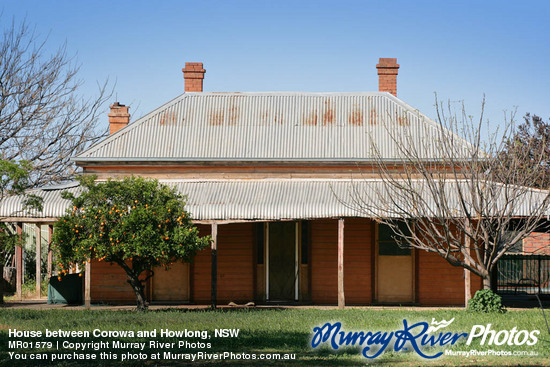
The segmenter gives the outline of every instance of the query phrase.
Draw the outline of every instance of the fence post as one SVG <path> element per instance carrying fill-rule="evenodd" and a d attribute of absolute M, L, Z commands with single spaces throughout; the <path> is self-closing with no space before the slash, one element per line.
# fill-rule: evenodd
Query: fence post
<path fill-rule="evenodd" d="M 538 294 L 540 295 L 542 294 L 541 285 L 542 277 L 541 266 L 541 262 L 542 256 L 539 255 L 538 258 Z"/>

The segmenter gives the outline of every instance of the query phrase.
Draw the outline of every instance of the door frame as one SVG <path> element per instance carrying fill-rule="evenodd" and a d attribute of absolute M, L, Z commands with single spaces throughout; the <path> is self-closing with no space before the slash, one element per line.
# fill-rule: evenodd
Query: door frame
<path fill-rule="evenodd" d="M 375 277 L 373 282 L 375 299 L 376 303 L 380 303 L 379 298 L 379 282 L 378 284 L 380 270 L 379 261 L 379 223 L 375 222 L 375 244 L 374 248 L 375 252 L 375 262 L 374 260 L 375 268 Z M 414 303 L 417 302 L 416 295 L 416 289 L 417 285 L 416 274 L 417 270 L 416 261 L 416 252 L 414 248 L 411 248 L 411 262 L 412 266 L 411 275 L 412 295 L 410 303 Z"/>
<path fill-rule="evenodd" d="M 294 259 L 295 263 L 294 272 L 295 280 L 295 284 L 294 301 L 299 301 L 299 260 L 300 238 L 300 222 L 295 220 L 295 239 L 294 243 L 295 251 L 295 255 Z M 264 231 L 265 235 L 265 261 L 264 259 L 265 264 L 266 294 L 266 301 L 270 301 L 269 276 L 270 272 L 269 259 L 270 250 L 269 235 L 270 237 L 269 226 L 270 222 L 266 222 Z"/>

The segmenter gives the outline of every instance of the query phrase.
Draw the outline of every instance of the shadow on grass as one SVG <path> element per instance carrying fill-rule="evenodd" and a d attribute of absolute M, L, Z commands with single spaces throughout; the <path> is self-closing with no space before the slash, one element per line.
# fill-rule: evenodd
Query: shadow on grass
<path fill-rule="evenodd" d="M 540 304 L 535 295 L 524 295 L 502 295 L 502 302 L 505 307 L 530 308 L 540 308 Z M 545 295 L 540 297 L 543 307 L 546 309 L 550 307 L 550 295 Z"/>

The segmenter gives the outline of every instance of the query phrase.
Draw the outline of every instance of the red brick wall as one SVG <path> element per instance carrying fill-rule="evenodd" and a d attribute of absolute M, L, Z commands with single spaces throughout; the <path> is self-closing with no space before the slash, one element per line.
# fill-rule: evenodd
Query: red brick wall
<path fill-rule="evenodd" d="M 226 303 L 231 301 L 242 303 L 254 300 L 254 240 L 252 223 L 235 224 L 218 225 L 217 261 L 218 266 L 217 271 L 218 276 L 217 293 L 218 303 Z M 209 303 L 211 299 L 211 251 L 209 247 L 196 255 L 192 269 L 192 300 L 196 303 Z M 200 225 L 198 227 L 201 235 L 210 235 L 210 226 Z"/>
<path fill-rule="evenodd" d="M 233 301 L 238 302 L 249 301 L 253 299 L 253 243 L 252 224 L 218 225 L 218 302 L 225 302 Z M 135 295 L 132 289 L 126 281 L 127 277 L 123 269 L 118 266 L 94 260 L 92 264 L 91 294 L 92 302 L 135 303 Z M 191 288 L 192 300 L 198 303 L 210 303 L 211 291 L 211 251 L 209 247 L 197 253 L 192 265 L 191 276 Z M 210 235 L 210 226 L 204 225 L 198 225 L 201 236 Z"/>
<path fill-rule="evenodd" d="M 344 278 L 345 300 L 347 305 L 366 305 L 372 303 L 371 272 L 371 250 L 374 226 L 372 221 L 362 219 L 351 218 L 345 219 L 344 240 Z"/>
<path fill-rule="evenodd" d="M 311 258 L 310 262 L 311 270 L 311 298 L 314 304 L 333 304 L 337 303 L 337 231 L 338 229 L 336 220 L 316 220 L 311 222 Z"/>
<path fill-rule="evenodd" d="M 455 267 L 449 264 L 447 261 L 437 254 L 424 251 L 418 251 L 418 269 L 416 269 L 418 282 L 417 286 L 418 302 L 423 305 L 452 305 L 463 306 L 465 297 L 464 282 L 464 269 L 461 267 Z M 481 278 L 471 273 L 471 287 L 472 295 L 482 287 Z"/>
<path fill-rule="evenodd" d="M 345 218 L 344 235 L 344 285 L 346 305 L 359 304 L 365 305 L 371 303 L 371 262 L 372 222 L 364 219 Z M 311 297 L 314 304 L 337 304 L 337 220 L 317 220 L 311 222 Z"/>
<path fill-rule="evenodd" d="M 218 225 L 218 302 L 223 303 L 231 301 L 243 303 L 254 299 L 254 240 L 253 223 Z M 363 219 L 347 218 L 345 222 L 344 245 L 344 280 L 346 305 L 365 305 L 371 303 L 372 286 L 372 266 L 373 226 L 371 221 Z M 311 255 L 310 259 L 311 275 L 311 298 L 314 304 L 337 304 L 337 220 L 311 220 Z M 464 305 L 464 281 L 462 268 L 452 266 L 436 254 L 417 251 L 417 301 L 423 305 Z M 134 303 L 135 295 L 126 281 L 126 275 L 120 267 L 103 262 L 92 261 L 92 301 Z M 198 253 L 191 268 L 191 300 L 196 303 L 210 304 L 211 281 L 211 249 L 207 248 Z M 472 296 L 481 286 L 481 279 L 472 274 Z M 201 235 L 210 235 L 210 225 L 197 225 Z"/>
<path fill-rule="evenodd" d="M 123 303 L 135 303 L 135 294 L 132 288 L 127 282 L 127 276 L 124 270 L 119 266 L 115 264 L 111 264 L 104 262 L 93 260 L 91 264 L 91 298 L 92 302 Z"/>
<path fill-rule="evenodd" d="M 531 235 L 523 240 L 523 252 L 529 254 L 550 255 L 550 233 L 533 232 Z"/>
<path fill-rule="evenodd" d="M 211 297 L 211 252 L 210 247 L 206 247 L 206 248 L 198 252 L 194 259 L 191 268 L 191 301 L 197 303 L 202 303 L 206 304 L 210 303 Z M 211 235 L 211 227 L 207 225 L 197 225 L 200 237 L 201 236 Z"/>
<path fill-rule="evenodd" d="M 239 303 L 245 303 L 254 300 L 254 235 L 252 223 L 244 223 L 242 224 L 236 224 L 222 225 L 218 226 L 218 298 L 220 302 L 226 302 L 233 301 Z"/>

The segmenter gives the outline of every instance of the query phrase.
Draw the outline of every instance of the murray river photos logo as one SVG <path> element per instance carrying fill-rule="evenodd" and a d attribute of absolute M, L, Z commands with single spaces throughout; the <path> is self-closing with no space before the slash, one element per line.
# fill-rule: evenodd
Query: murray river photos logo
<path fill-rule="evenodd" d="M 537 335 L 541 334 L 537 329 L 530 332 L 526 330 L 519 330 L 515 327 L 511 330 L 493 330 L 491 324 L 483 325 L 474 325 L 469 333 L 446 332 L 442 330 L 452 324 L 454 318 L 448 321 L 444 320 L 438 321 L 432 319 L 431 325 L 424 321 L 412 324 L 403 318 L 403 326 L 402 330 L 386 331 L 344 331 L 340 322 L 328 322 L 321 326 L 314 327 L 311 347 L 316 348 L 322 345 L 327 345 L 335 350 L 348 346 L 356 346 L 362 348 L 361 352 L 364 357 L 371 359 L 376 358 L 392 347 L 395 352 L 412 350 L 422 357 L 428 359 L 433 359 L 444 355 L 442 351 L 432 354 L 425 352 L 427 348 L 442 346 L 451 346 L 464 339 L 467 346 L 471 345 L 475 338 L 481 338 L 480 345 L 535 345 L 538 341 Z"/>

